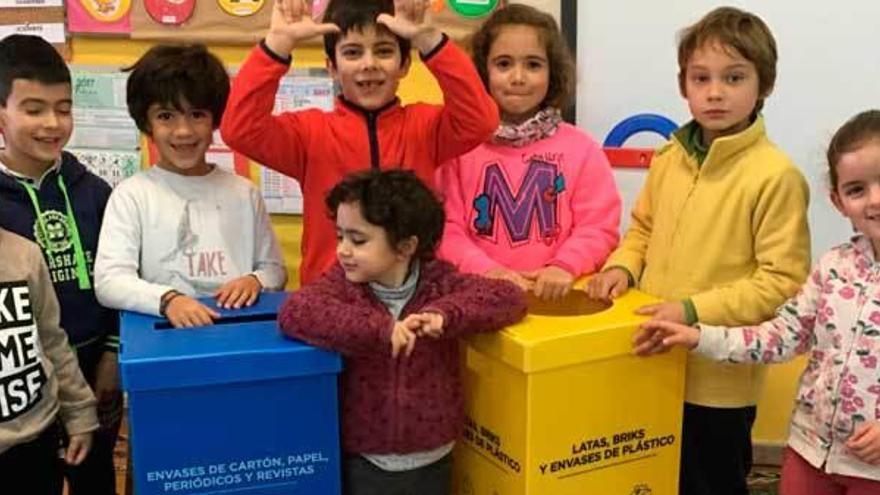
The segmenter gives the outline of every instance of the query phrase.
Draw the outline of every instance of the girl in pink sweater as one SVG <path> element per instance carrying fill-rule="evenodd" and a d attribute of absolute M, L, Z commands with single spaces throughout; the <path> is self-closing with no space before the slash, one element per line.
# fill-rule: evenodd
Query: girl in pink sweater
<path fill-rule="evenodd" d="M 545 299 L 560 298 L 569 291 L 575 279 L 598 270 L 617 243 L 621 201 L 610 167 L 600 145 L 585 133 L 562 121 L 560 111 L 573 92 L 575 80 L 573 59 L 553 17 L 528 6 L 514 4 L 496 11 L 475 35 L 472 42 L 473 58 L 483 81 L 500 108 L 502 123 L 491 141 L 444 165 L 437 173 L 437 182 L 444 196 L 447 220 L 439 255 L 466 272 L 507 279 Z"/>

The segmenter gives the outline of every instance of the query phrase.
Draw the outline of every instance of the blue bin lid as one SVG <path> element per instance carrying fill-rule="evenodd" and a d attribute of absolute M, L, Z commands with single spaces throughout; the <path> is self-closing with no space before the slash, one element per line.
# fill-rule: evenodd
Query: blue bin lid
<path fill-rule="evenodd" d="M 278 328 L 276 317 L 278 308 L 287 296 L 284 292 L 262 293 L 256 305 L 236 310 L 216 309 L 222 316 L 214 325 L 188 329 L 172 329 L 166 319 L 136 312 L 122 312 L 121 319 L 120 371 L 124 388 L 128 391 L 161 389 L 240 382 L 340 372 L 342 365 L 340 355 L 284 337 Z M 206 297 L 203 302 L 214 308 L 215 300 Z"/>

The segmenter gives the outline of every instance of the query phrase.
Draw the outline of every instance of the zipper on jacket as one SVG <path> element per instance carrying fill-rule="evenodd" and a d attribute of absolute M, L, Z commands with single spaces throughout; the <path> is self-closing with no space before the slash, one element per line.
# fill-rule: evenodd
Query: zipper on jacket
<path fill-rule="evenodd" d="M 377 125 L 377 112 L 369 112 L 367 115 L 367 123 L 370 148 L 371 164 L 371 168 L 376 170 L 380 169 L 380 158 Z"/>

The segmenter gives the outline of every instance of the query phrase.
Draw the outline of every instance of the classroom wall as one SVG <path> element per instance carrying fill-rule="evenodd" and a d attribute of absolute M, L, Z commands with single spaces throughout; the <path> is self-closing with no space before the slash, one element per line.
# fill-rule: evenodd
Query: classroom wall
<path fill-rule="evenodd" d="M 86 38 L 78 37 L 72 39 L 72 55 L 71 64 L 76 65 L 118 68 L 131 64 L 152 46 L 153 42 L 128 40 L 123 41 L 106 38 Z M 299 278 L 297 269 L 301 260 L 300 245 L 302 230 L 302 220 L 300 215 L 272 215 L 272 222 L 280 241 L 289 273 L 288 289 L 293 289 L 299 286 Z M 412 67 L 409 74 L 401 83 L 399 94 L 403 102 L 423 101 L 435 103 L 442 103 L 442 93 L 433 77 L 418 57 L 414 55 Z M 252 47 L 248 46 L 209 46 L 210 50 L 218 56 L 229 67 L 235 67 L 242 63 Z M 294 67 L 325 67 L 325 56 L 322 49 L 310 47 L 294 51 Z M 260 174 L 252 172 L 251 176 L 257 180 Z"/>

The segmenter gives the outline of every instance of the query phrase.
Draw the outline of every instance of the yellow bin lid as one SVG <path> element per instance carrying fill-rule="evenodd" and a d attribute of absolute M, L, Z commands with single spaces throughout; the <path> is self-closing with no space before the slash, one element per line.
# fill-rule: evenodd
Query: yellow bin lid
<path fill-rule="evenodd" d="M 560 302 L 546 303 L 530 298 L 529 315 L 521 322 L 496 333 L 480 334 L 469 337 L 466 342 L 476 350 L 526 373 L 537 372 L 592 361 L 607 359 L 632 353 L 632 338 L 636 326 L 648 318 L 634 314 L 636 309 L 644 305 L 659 302 L 656 298 L 633 289 L 611 303 L 589 299 L 581 289 L 574 289 Z"/>

